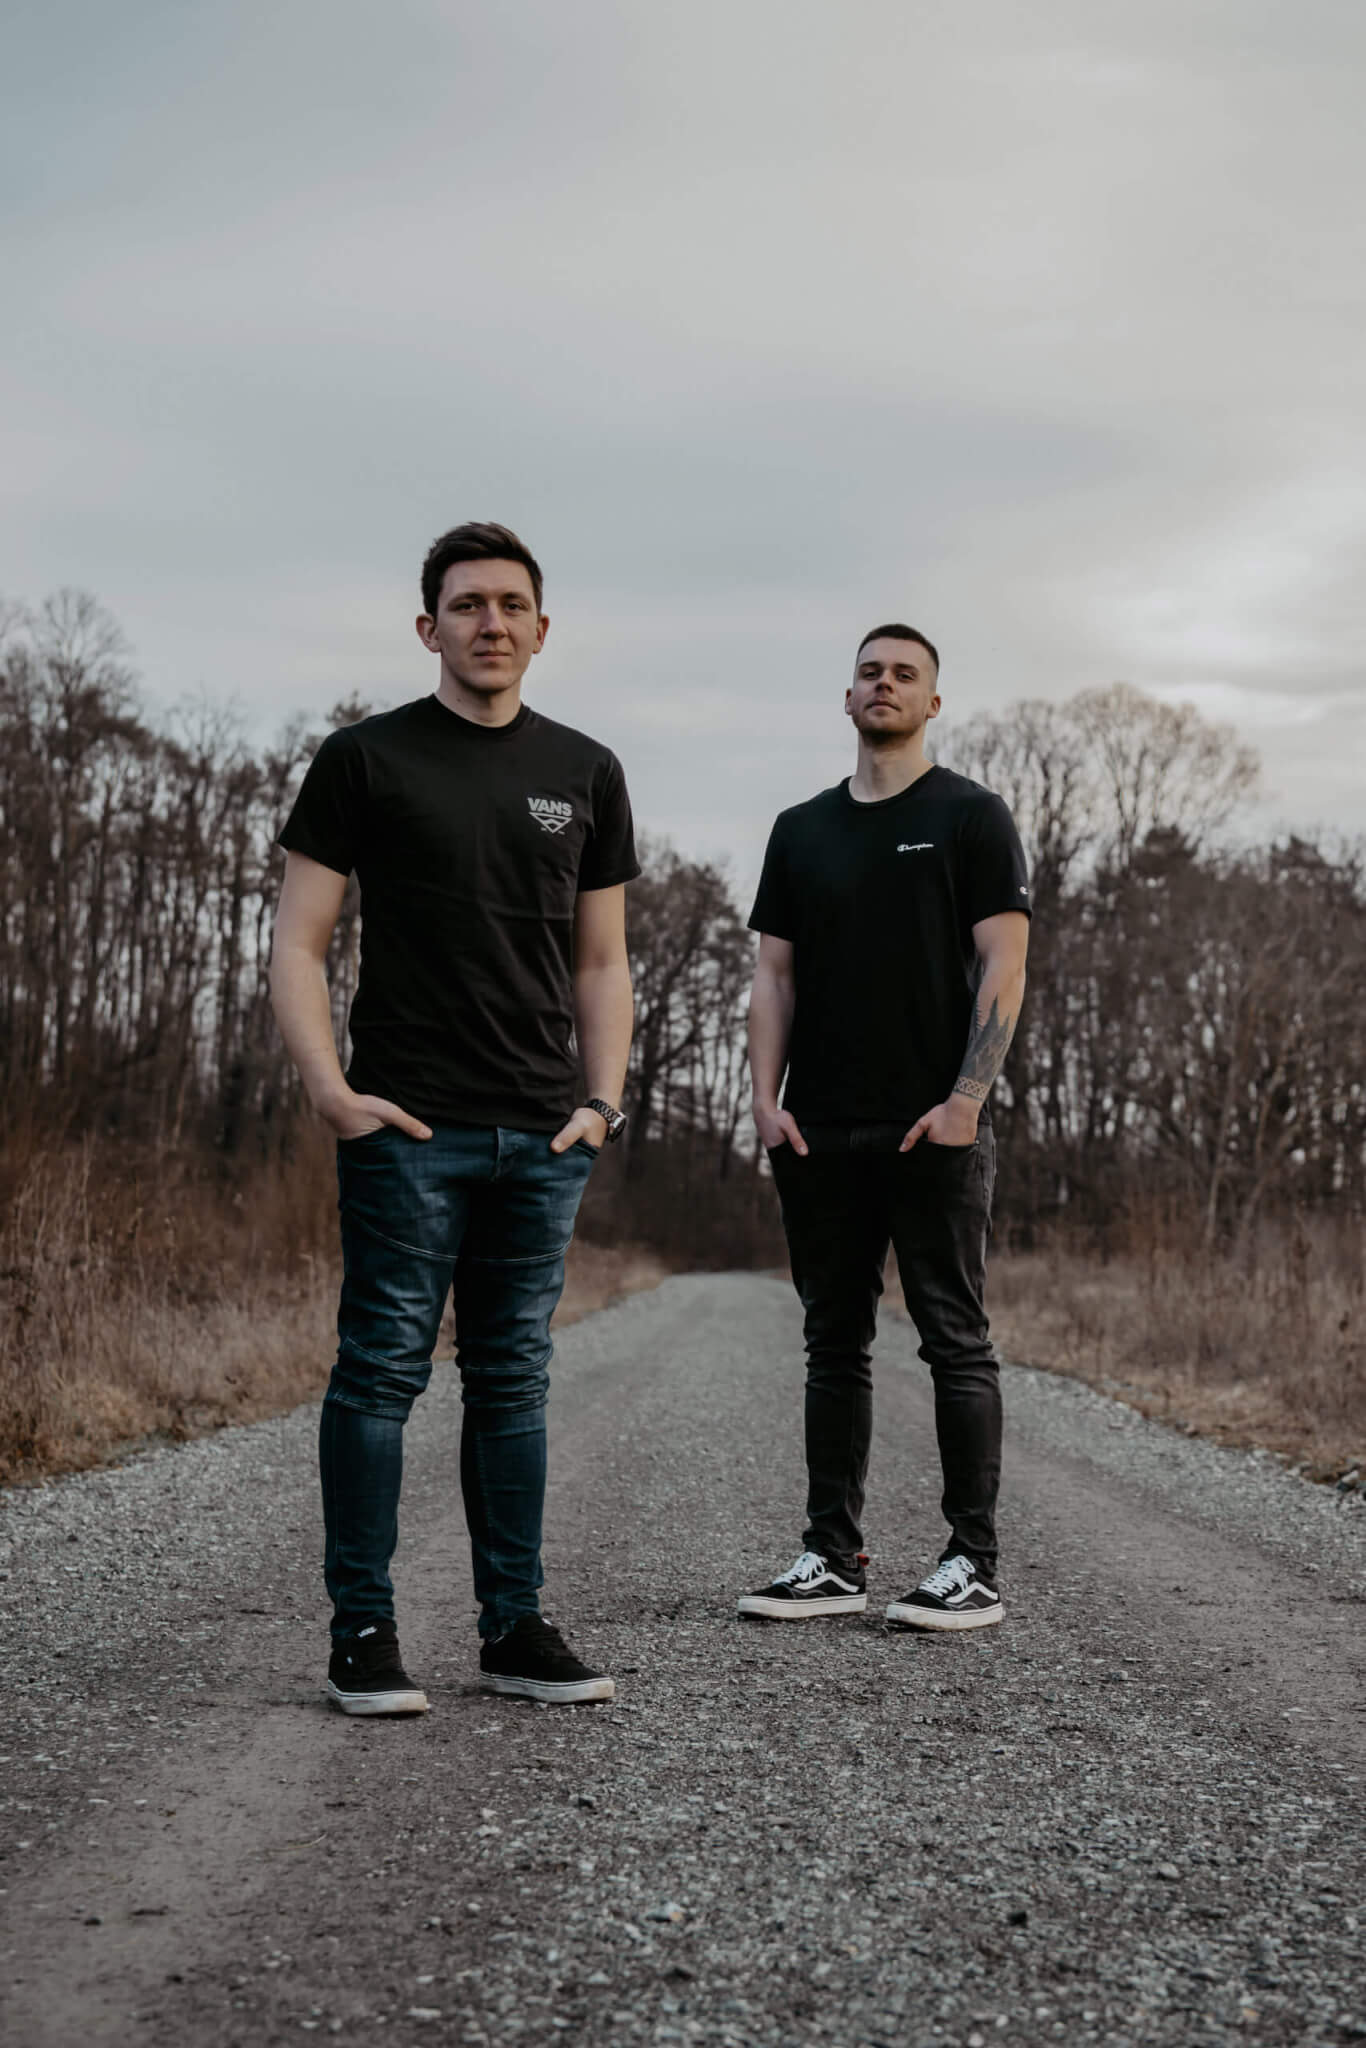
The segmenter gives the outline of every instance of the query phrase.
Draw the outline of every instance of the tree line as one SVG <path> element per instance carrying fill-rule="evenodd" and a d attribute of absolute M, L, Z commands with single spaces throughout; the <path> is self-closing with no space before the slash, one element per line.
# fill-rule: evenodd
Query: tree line
<path fill-rule="evenodd" d="M 1031 863 L 1035 909 L 1026 1010 L 997 1093 L 1004 1220 L 1018 1233 L 1058 1220 L 1102 1234 L 1138 1203 L 1169 1203 L 1212 1242 L 1246 1241 L 1263 1214 L 1287 1203 L 1362 1212 L 1366 915 L 1362 849 L 1307 837 L 1241 850 L 1229 832 L 1256 784 L 1256 759 L 1225 730 L 1121 685 L 1057 703 L 1029 702 L 971 721 L 938 756 L 1000 792 L 1015 813 Z M 69 592 L 0 617 L 0 1088 L 6 1124 L 125 1135 L 138 1143 L 199 1146 L 229 1170 L 289 1148 L 303 1104 L 268 1008 L 265 968 L 283 858 L 275 842 L 308 761 L 327 728 L 370 707 L 341 703 L 321 729 L 298 717 L 268 746 L 251 745 L 228 715 L 200 705 L 156 718 L 141 700 L 117 626 L 90 596 Z M 630 1148 L 612 1170 L 622 1211 L 654 1237 L 721 1242 L 731 1218 L 754 1214 L 761 1164 L 748 1114 L 743 1022 L 755 944 L 730 875 L 647 835 L 627 911 L 638 1014 L 628 1093 Z M 333 941 L 329 969 L 339 1040 L 355 984 L 360 916 L 353 884 Z"/>
<path fill-rule="evenodd" d="M 1025 702 L 972 722 L 951 747 L 952 763 L 998 791 L 1012 807 L 1030 859 L 1034 905 L 1027 1003 L 998 1094 L 1010 1213 L 1016 1224 L 1068 1215 L 1102 1231 L 1140 1204 L 1163 1207 L 1197 1228 L 1203 1243 L 1245 1247 L 1269 1206 L 1335 1209 L 1361 1217 L 1366 1140 L 1366 899 L 1363 847 L 1292 835 L 1273 844 L 1240 845 L 1230 831 L 1256 791 L 1258 758 L 1229 731 L 1121 684 L 1058 702 Z"/>

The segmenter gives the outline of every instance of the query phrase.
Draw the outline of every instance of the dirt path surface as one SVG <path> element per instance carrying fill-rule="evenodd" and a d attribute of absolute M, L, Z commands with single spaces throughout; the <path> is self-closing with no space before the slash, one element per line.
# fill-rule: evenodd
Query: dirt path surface
<path fill-rule="evenodd" d="M 798 1314 L 784 1284 L 733 1276 L 674 1279 L 562 1335 L 553 1398 L 546 1610 L 619 1681 L 615 1706 L 550 1709 L 480 1695 L 455 1460 L 459 1404 L 448 1372 L 412 1424 L 398 1584 L 405 1659 L 432 1696 L 425 1719 L 366 1724 L 323 1709 L 326 1644 L 309 1411 L 2 1500 L 0 1559 L 5 1664 L 2 2016 L 15 2043 L 274 2044 L 311 2032 L 353 2041 L 888 2044 L 1338 2042 L 1366 2039 L 1363 1788 L 1366 1783 L 1366 1511 L 1251 1457 L 1174 1435 L 1072 1382 L 1008 1371 L 1003 1626 L 954 1640 L 887 1632 L 880 1607 L 920 1577 L 941 1542 L 928 1390 L 903 1324 L 883 1329 L 870 1509 L 870 1615 L 801 1625 L 737 1623 L 733 1602 L 800 1547 Z"/>

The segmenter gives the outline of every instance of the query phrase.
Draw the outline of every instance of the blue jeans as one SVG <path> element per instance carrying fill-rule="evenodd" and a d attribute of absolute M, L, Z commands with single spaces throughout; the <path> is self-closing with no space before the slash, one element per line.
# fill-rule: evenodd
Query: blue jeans
<path fill-rule="evenodd" d="M 344 1276 L 338 1318 L 339 1351 L 321 1412 L 320 1463 L 326 1535 L 325 1579 L 334 1607 L 334 1638 L 394 1615 L 389 1565 L 397 1543 L 403 1429 L 414 1400 L 427 1386 L 447 1296 L 453 1290 L 463 1405 L 460 1472 L 482 1636 L 496 1636 L 539 1606 L 551 1317 L 564 1285 L 564 1257 L 596 1152 L 584 1140 L 555 1155 L 547 1133 L 436 1123 L 430 1141 L 413 1140 L 390 1125 L 337 1147 Z"/>

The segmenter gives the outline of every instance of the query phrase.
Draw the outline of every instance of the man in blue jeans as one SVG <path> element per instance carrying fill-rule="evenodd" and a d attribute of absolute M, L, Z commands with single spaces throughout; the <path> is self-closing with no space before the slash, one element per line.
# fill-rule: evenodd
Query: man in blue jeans
<path fill-rule="evenodd" d="M 463 1403 L 461 1479 L 479 1611 L 481 1681 L 488 1689 L 556 1702 L 611 1699 L 614 1682 L 583 1665 L 539 1611 L 550 1329 L 580 1198 L 601 1144 L 617 1139 L 633 1012 L 624 918 L 625 883 L 639 873 L 623 771 L 606 747 L 521 703 L 522 676 L 547 636 L 540 567 L 508 528 L 470 522 L 440 537 L 424 562 L 419 636 L 441 665 L 436 694 L 334 731 L 317 752 L 280 839 L 288 854 L 270 969 L 274 1011 L 312 1103 L 336 1131 L 344 1275 L 338 1321 L 339 1347 L 319 1428 L 327 1587 L 334 1607 L 328 1698 L 347 1714 L 421 1713 L 428 1701 L 402 1668 L 388 1567 L 396 1547 L 404 1422 L 428 1379 L 446 1299 L 453 1292 Z M 361 965 L 350 1021 L 353 1058 L 344 1077 L 334 1043 L 325 961 L 351 873 L 362 892 Z"/>

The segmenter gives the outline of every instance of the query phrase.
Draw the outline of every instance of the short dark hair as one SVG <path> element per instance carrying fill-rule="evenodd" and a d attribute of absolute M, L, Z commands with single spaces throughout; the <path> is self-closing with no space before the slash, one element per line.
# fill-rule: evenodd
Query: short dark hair
<path fill-rule="evenodd" d="M 421 575 L 421 588 L 424 611 L 429 616 L 435 617 L 445 573 L 451 565 L 474 560 L 511 560 L 525 567 L 531 580 L 538 614 L 542 606 L 543 583 L 541 568 L 531 552 L 512 530 L 500 524 L 474 521 L 464 523 L 449 530 L 432 543 L 424 562 Z"/>
<path fill-rule="evenodd" d="M 905 624 L 893 622 L 881 625 L 867 632 L 860 642 L 856 655 L 856 661 L 864 649 L 870 642 L 883 638 L 901 639 L 921 645 L 929 654 L 934 662 L 937 674 L 940 667 L 938 650 L 923 633 Z"/>

